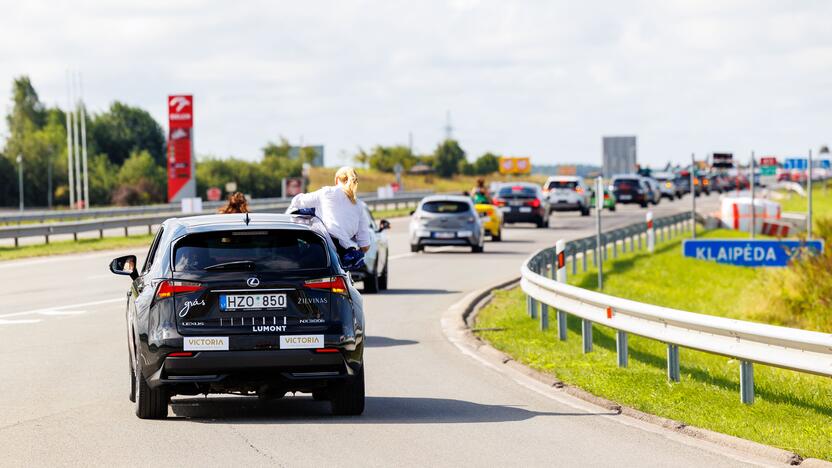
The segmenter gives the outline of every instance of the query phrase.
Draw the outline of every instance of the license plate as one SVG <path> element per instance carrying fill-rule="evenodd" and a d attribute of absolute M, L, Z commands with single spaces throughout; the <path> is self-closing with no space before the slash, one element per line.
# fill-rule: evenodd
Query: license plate
<path fill-rule="evenodd" d="M 454 232 L 434 232 L 432 237 L 439 239 L 448 239 L 456 237 Z"/>
<path fill-rule="evenodd" d="M 509 207 L 500 207 L 500 211 L 505 212 L 511 212 L 511 208 Z"/>
<path fill-rule="evenodd" d="M 519 210 L 522 213 L 531 213 L 532 210 L 531 207 L 520 207 Z"/>
<path fill-rule="evenodd" d="M 278 309 L 285 309 L 287 306 L 287 298 L 286 294 L 222 294 L 220 297 L 220 310 L 226 311 L 245 310 Z"/>
<path fill-rule="evenodd" d="M 632 198 L 631 195 L 621 195 L 618 197 L 622 200 L 630 200 Z"/>
<path fill-rule="evenodd" d="M 513 206 L 521 206 L 525 203 L 522 201 L 512 201 L 508 203 L 510 204 L 508 205 Z"/>

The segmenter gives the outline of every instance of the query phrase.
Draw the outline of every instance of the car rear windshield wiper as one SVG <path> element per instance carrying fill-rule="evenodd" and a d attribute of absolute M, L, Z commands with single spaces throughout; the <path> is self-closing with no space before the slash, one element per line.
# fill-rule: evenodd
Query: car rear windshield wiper
<path fill-rule="evenodd" d="M 238 261 L 225 262 L 220 263 L 203 268 L 208 271 L 213 270 L 254 270 L 255 266 L 256 266 L 255 262 L 248 260 L 242 260 Z"/>

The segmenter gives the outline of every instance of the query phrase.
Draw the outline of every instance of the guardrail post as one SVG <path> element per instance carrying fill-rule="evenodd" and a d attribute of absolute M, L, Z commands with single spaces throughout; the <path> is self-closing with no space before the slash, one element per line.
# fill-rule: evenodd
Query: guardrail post
<path fill-rule="evenodd" d="M 100 239 L 103 239 L 103 229 L 99 229 L 99 235 Z"/>
<path fill-rule="evenodd" d="M 563 341 L 567 341 L 567 316 L 566 312 L 557 309 L 557 318 L 558 334 L 559 340 Z"/>
<path fill-rule="evenodd" d="M 541 301 L 540 322 L 540 327 L 543 332 L 549 328 L 548 305 L 542 302 Z"/>
<path fill-rule="evenodd" d="M 14 244 L 15 248 L 19 247 L 19 241 L 17 237 L 15 237 L 14 240 Z"/>
<path fill-rule="evenodd" d="M 635 239 L 634 241 L 634 236 L 630 236 L 630 252 L 632 252 L 635 250 L 634 247 Z M 640 236 L 640 234 L 637 235 Z"/>
<path fill-rule="evenodd" d="M 572 264 L 572 274 L 575 275 L 577 274 L 577 255 L 574 249 L 572 252 L 571 266 Z"/>
<path fill-rule="evenodd" d="M 537 301 L 529 295 L 530 301 L 530 316 L 533 320 L 537 318 Z"/>
<path fill-rule="evenodd" d="M 613 258 L 617 258 L 618 256 L 618 247 L 617 240 L 613 240 L 612 245 L 613 243 Z"/>
<path fill-rule="evenodd" d="M 754 385 L 753 364 L 751 361 L 740 361 L 740 390 L 742 403 L 750 405 L 753 404 L 755 396 L 754 391 Z"/>
<path fill-rule="evenodd" d="M 641 250 L 642 248 L 643 239 L 642 233 L 639 233 L 638 236 L 638 250 Z"/>
<path fill-rule="evenodd" d="M 616 339 L 617 361 L 618 367 L 624 368 L 628 367 L 628 336 L 627 332 L 618 330 L 616 334 Z"/>
<path fill-rule="evenodd" d="M 584 247 L 582 254 L 582 271 L 585 272 L 586 272 L 587 268 L 587 256 L 588 254 L 586 248 Z"/>
<path fill-rule="evenodd" d="M 667 372 L 669 381 L 680 382 L 680 373 L 679 350 L 678 345 L 667 343 Z"/>
<path fill-rule="evenodd" d="M 43 237 L 45 237 L 45 244 L 49 245 L 49 235 L 47 234 Z"/>
<path fill-rule="evenodd" d="M 653 220 L 653 213 L 649 211 L 646 215 L 647 231 L 647 248 L 650 253 L 654 253 L 655 249 L 655 230 Z"/>
<path fill-rule="evenodd" d="M 592 351 L 592 337 L 593 331 L 592 326 L 592 322 L 586 319 L 582 319 L 582 341 L 583 353 L 588 353 Z"/>

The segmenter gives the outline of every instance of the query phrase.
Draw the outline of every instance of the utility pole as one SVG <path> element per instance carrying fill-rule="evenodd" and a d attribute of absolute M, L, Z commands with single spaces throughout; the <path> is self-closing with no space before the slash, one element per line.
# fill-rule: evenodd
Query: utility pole
<path fill-rule="evenodd" d="M 83 187 L 85 204 L 84 202 L 84 209 L 89 209 L 89 185 L 88 162 L 85 119 L 86 121 L 85 109 L 85 105 L 83 102 L 83 86 L 82 77 L 79 71 L 78 75 L 79 81 L 80 101 L 81 137 L 83 170 Z"/>
<path fill-rule="evenodd" d="M 808 156 L 807 189 L 808 198 L 807 221 L 807 239 L 812 240 L 812 235 L 813 221 L 812 223 L 813 214 L 812 210 L 813 208 L 812 204 L 813 198 L 812 188 L 813 182 L 812 180 L 813 176 L 813 159 L 812 150 L 809 148 Z"/>
<path fill-rule="evenodd" d="M 23 158 L 21 154 L 18 154 L 16 160 L 18 164 L 19 180 L 19 209 L 22 213 L 24 210 L 24 199 L 23 176 Z"/>
<path fill-rule="evenodd" d="M 79 118 L 77 111 L 78 111 L 77 98 L 74 94 L 75 82 L 74 75 L 71 75 L 72 77 L 71 81 L 73 86 L 73 101 L 74 109 L 70 112 L 73 112 L 73 122 L 74 160 L 75 180 L 76 200 L 80 203 L 83 198 L 80 162 L 81 158 L 78 122 Z"/>
<path fill-rule="evenodd" d="M 695 174 L 695 155 L 693 152 L 691 155 L 690 179 L 691 197 L 691 212 L 692 234 L 692 239 L 696 239 L 696 188 L 695 183 L 696 179 Z"/>
<path fill-rule="evenodd" d="M 69 204 L 70 208 L 74 208 L 75 204 L 74 175 L 73 166 L 74 162 L 73 149 L 72 126 L 72 98 L 70 74 L 69 70 L 67 70 L 67 91 L 68 105 L 66 114 L 67 136 L 67 162 L 69 194 Z"/>
<path fill-rule="evenodd" d="M 750 235 L 751 239 L 754 239 L 756 234 L 756 218 L 755 195 L 755 153 L 753 150 L 751 154 L 750 171 L 750 179 L 749 177 L 750 185 L 751 207 L 751 224 Z"/>

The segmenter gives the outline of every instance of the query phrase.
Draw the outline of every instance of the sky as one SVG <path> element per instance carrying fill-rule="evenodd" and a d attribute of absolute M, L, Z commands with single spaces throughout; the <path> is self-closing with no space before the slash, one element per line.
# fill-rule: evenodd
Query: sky
<path fill-rule="evenodd" d="M 346 163 L 359 148 L 407 143 L 411 134 L 415 151 L 429 153 L 445 135 L 446 115 L 450 112 L 452 133 L 472 159 L 488 150 L 498 154 L 531 156 L 535 164 L 579 163 L 600 164 L 602 135 L 637 135 L 639 163 L 654 165 L 690 160 L 690 153 L 733 152 L 739 160 L 755 154 L 798 155 L 832 142 L 832 1 L 480 1 L 476 0 L 364 1 L 77 1 L 0 0 L 0 112 L 9 112 L 12 79 L 28 74 L 45 104 L 67 106 L 66 70 L 82 72 L 85 102 L 92 113 L 104 111 L 114 99 L 144 108 L 166 127 L 167 94 L 193 93 L 196 154 L 257 159 L 266 141 L 287 137 L 292 143 L 325 144 L 327 166 Z M 3 124 L 0 139 L 9 131 Z"/>

